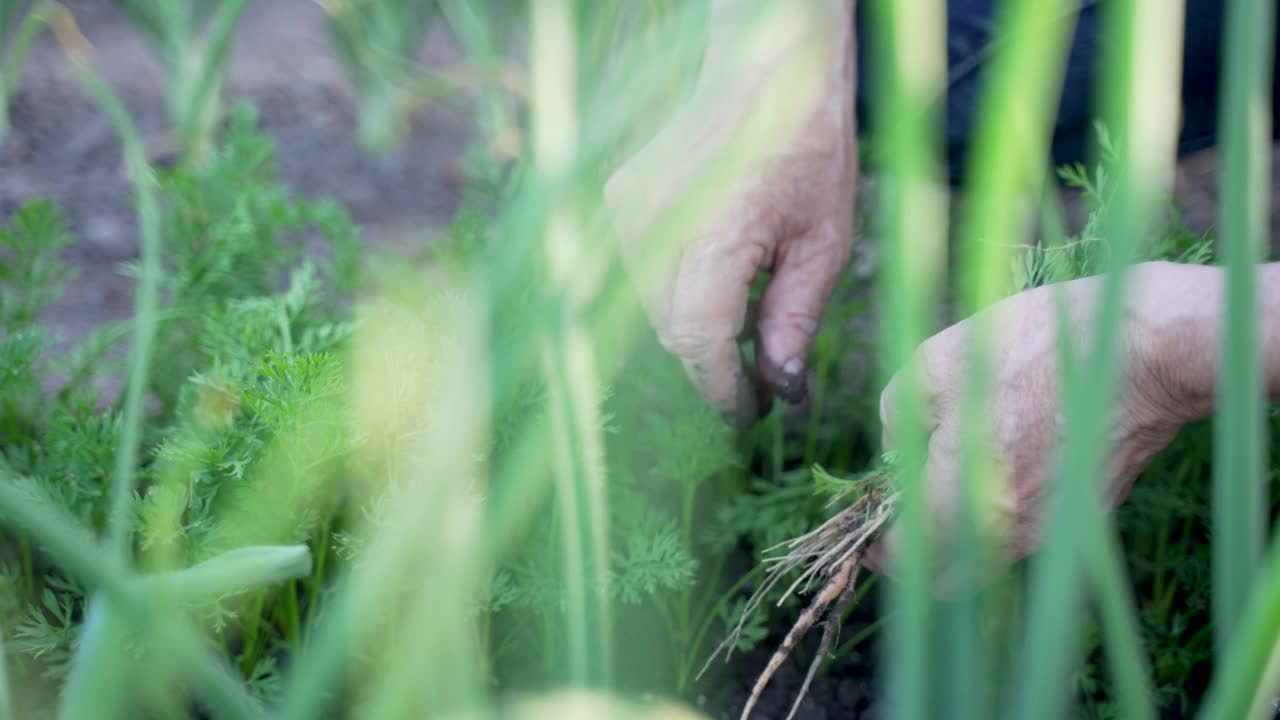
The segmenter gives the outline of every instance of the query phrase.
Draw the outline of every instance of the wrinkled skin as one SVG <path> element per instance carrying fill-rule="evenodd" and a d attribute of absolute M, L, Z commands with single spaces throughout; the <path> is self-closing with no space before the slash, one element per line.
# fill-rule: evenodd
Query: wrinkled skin
<path fill-rule="evenodd" d="M 1042 513 L 1046 487 L 1062 431 L 1059 393 L 1056 295 L 1061 291 L 1076 354 L 1086 350 L 1103 278 L 1091 277 L 1027 291 L 1007 298 L 983 312 L 996 339 L 991 358 L 992 395 L 984 417 L 994 421 L 986 436 L 998 453 L 1001 482 L 979 501 L 978 518 L 1001 539 L 1007 561 L 1018 560 L 1036 548 L 1043 530 Z M 1100 497 L 1112 508 L 1126 497 L 1137 475 L 1186 423 L 1211 412 L 1217 319 L 1214 299 L 1220 279 L 1215 268 L 1147 262 L 1131 270 L 1129 298 L 1122 328 L 1122 356 L 1125 360 L 1116 410 L 1109 422 L 1108 472 L 1099 484 Z M 937 541 L 956 525 L 961 435 L 961 399 L 964 391 L 967 349 L 975 322 L 972 318 L 953 325 L 924 342 L 917 351 L 919 386 L 926 403 L 928 455 L 924 474 L 931 529 Z M 892 447 L 899 416 L 899 389 L 904 380 L 900 371 L 880 396 L 885 447 Z M 874 571 L 891 570 L 899 528 L 895 528 L 870 552 L 866 562 Z"/>
<path fill-rule="evenodd" d="M 710 61 L 693 97 L 648 145 L 618 169 L 605 187 L 606 204 L 622 245 L 622 256 L 640 293 L 648 318 L 662 345 L 680 359 L 697 390 L 732 422 L 746 426 L 758 416 L 773 394 L 794 403 L 805 396 L 804 363 L 826 303 L 851 251 L 856 170 L 852 59 L 836 62 L 810 92 L 789 93 L 785 107 L 770 103 L 770 92 L 791 81 L 779 67 L 763 67 L 758 73 L 738 67 L 729 70 L 732 81 L 711 77 L 728 63 Z M 739 162 L 691 231 L 671 242 L 655 237 L 655 225 L 670 216 L 677 203 L 705 187 L 700 175 L 725 156 Z M 744 154 L 730 146 L 743 118 L 772 117 L 782 129 Z M 750 284 L 765 269 L 773 273 L 759 305 L 756 327 L 746 327 Z M 745 369 L 738 342 L 741 335 L 756 335 L 757 367 Z M 845 44 L 837 52 L 851 59 Z"/>
<path fill-rule="evenodd" d="M 829 13 L 790 36 L 776 33 L 774 57 L 755 56 L 756 64 L 729 59 L 723 49 L 738 39 L 740 28 L 727 15 L 735 0 L 712 0 L 708 58 L 692 98 L 649 144 L 619 168 L 605 187 L 606 206 L 622 245 L 622 255 L 659 340 L 679 359 L 702 396 L 740 426 L 751 423 L 774 395 L 793 402 L 805 395 L 804 363 L 826 303 L 850 255 L 856 178 L 855 78 L 849 0 L 787 6 Z M 1125 362 L 1115 414 L 1109 419 L 1108 471 L 1097 482 L 1102 499 L 1112 507 L 1123 500 L 1140 471 L 1186 422 L 1207 416 L 1212 410 L 1222 279 L 1216 268 L 1148 262 L 1133 269 L 1122 337 Z M 1005 560 L 1013 561 L 1033 551 L 1041 536 L 1044 493 L 1062 431 L 1058 392 L 1055 292 L 1065 295 L 1071 335 L 1077 346 L 1087 338 L 1102 281 L 1092 277 L 1015 295 L 985 311 L 998 344 L 991 350 L 993 395 L 982 416 L 992 421 L 985 434 L 997 457 L 996 481 L 978 499 L 979 520 L 1001 540 Z M 928 405 L 927 502 L 933 539 L 943 541 L 955 524 L 962 431 L 960 406 L 972 320 L 963 321 L 925 341 L 917 354 Z M 660 227 L 680 204 L 706 187 L 701 176 L 726 155 L 736 164 L 693 228 L 671 234 Z M 778 69 L 786 60 L 822 39 L 827 57 L 815 85 L 780 104 L 770 87 L 802 84 Z M 1264 352 L 1268 389 L 1280 388 L 1280 331 L 1273 331 L 1280 308 L 1279 291 L 1264 294 Z M 765 114 L 779 118 L 786 131 L 772 134 L 763 146 L 733 147 L 730 138 Z M 890 383 L 880 401 L 886 447 L 892 447 L 901 377 Z M 865 561 L 872 569 L 891 570 L 898 529 L 892 528 Z M 748 322 L 749 286 L 765 270 L 773 272 L 754 321 Z M 755 334 L 757 367 L 745 368 L 737 342 Z M 1280 286 L 1280 276 L 1260 288 Z"/>

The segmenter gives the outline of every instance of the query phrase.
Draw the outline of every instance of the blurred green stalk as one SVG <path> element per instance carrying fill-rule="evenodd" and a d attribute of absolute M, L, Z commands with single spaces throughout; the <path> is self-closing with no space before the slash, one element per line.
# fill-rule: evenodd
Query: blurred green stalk
<path fill-rule="evenodd" d="M 305 545 L 259 546 L 238 548 L 221 554 L 194 566 L 154 576 L 148 576 L 144 579 L 154 586 L 153 592 L 159 593 L 182 606 L 215 599 L 263 586 L 286 582 L 310 575 L 312 566 L 311 550 Z"/>
<path fill-rule="evenodd" d="M 99 593 L 90 597 L 81 629 L 80 643 L 73 658 L 71 670 L 63 689 L 58 711 L 58 720 L 80 720 L 86 718 L 119 718 L 124 716 L 128 702 L 126 671 L 129 664 L 121 661 L 121 655 L 130 652 L 120 611 L 105 594 Z"/>
<path fill-rule="evenodd" d="M 64 13 L 54 27 L 72 62 L 73 70 L 85 91 L 98 103 L 113 125 L 121 141 L 129 176 L 135 190 L 135 199 L 140 228 L 140 272 L 135 297 L 135 321 L 122 409 L 121 429 L 112 479 L 108 523 L 109 542 L 121 567 L 128 567 L 130 554 L 129 535 L 131 525 L 133 493 L 140 449 L 144 406 L 156 329 L 161 274 L 159 208 L 153 172 L 147 161 L 141 137 L 131 117 L 117 96 L 90 65 L 92 49 L 78 32 L 69 13 Z"/>
<path fill-rule="evenodd" d="M 914 349 L 930 334 L 937 287 L 946 261 L 946 192 L 938 160 L 941 147 L 935 100 L 943 93 L 944 4 L 937 0 L 902 0 L 870 4 L 874 29 L 859 40 L 871 42 L 874 135 L 885 145 L 887 164 L 882 188 L 883 244 L 883 273 L 878 283 L 882 306 L 888 315 L 881 322 L 881 338 L 891 368 L 902 368 L 901 394 L 895 399 L 899 425 L 894 428 L 896 448 L 902 458 L 900 518 L 902 543 L 894 560 L 900 582 L 892 586 L 887 598 L 898 615 L 888 623 L 887 689 L 892 717 L 916 720 L 933 717 L 932 658 L 932 590 L 929 572 L 929 547 L 922 471 L 927 451 L 924 423 L 925 402 L 918 380 Z"/>
<path fill-rule="evenodd" d="M 1050 141 L 1069 46 L 1078 10 L 1070 0 L 1010 0 L 999 7 L 996 33 L 1002 38 L 989 65 L 973 142 L 973 159 L 967 185 L 971 200 L 965 211 L 960 279 L 960 316 L 970 317 L 972 345 L 968 350 L 961 444 L 960 541 L 946 554 L 947 567 L 968 588 L 940 620 L 949 627 L 944 676 L 951 691 L 947 703 L 959 717 L 979 720 L 995 713 L 997 662 L 993 638 L 982 636 L 983 619 L 996 611 L 991 591 L 977 589 L 995 561 L 992 531 L 1000 532 L 989 515 L 998 497 L 1013 491 L 989 440 L 996 434 L 990 370 L 992 343 L 1001 328 L 991 325 L 987 316 L 978 313 L 1010 293 L 1008 267 L 1029 233 L 1028 214 L 1017 212 L 1038 202 L 1046 174 Z"/>
<path fill-rule="evenodd" d="M 245 717 L 249 715 L 233 709 L 252 707 L 238 676 L 233 673 L 223 657 L 211 653 L 203 639 L 186 623 L 159 613 L 128 568 L 118 565 L 117 556 L 106 551 L 88 531 L 78 525 L 63 511 L 29 496 L 14 476 L 0 472 L 0 515 L 5 525 L 28 537 L 62 570 L 85 585 L 97 597 L 107 595 L 134 628 L 148 625 L 152 633 L 154 647 L 167 648 L 183 661 L 181 667 L 189 672 L 211 706 L 228 709 L 222 715 L 228 717 Z"/>
<path fill-rule="evenodd" d="M 1270 0 L 1233 0 L 1227 3 L 1221 72 L 1223 90 L 1219 125 L 1222 138 L 1222 163 L 1219 177 L 1222 254 L 1227 264 L 1225 312 L 1218 367 L 1218 403 L 1215 419 L 1212 544 L 1213 619 L 1215 654 L 1220 659 L 1227 657 L 1248 597 L 1258 573 L 1266 531 L 1268 509 L 1263 420 L 1264 393 L 1259 353 L 1256 276 L 1266 238 L 1271 148 L 1271 114 L 1262 110 L 1271 106 L 1275 3 Z"/>
<path fill-rule="evenodd" d="M 1049 493 L 1046 546 L 1033 560 L 1029 624 L 1015 713 L 1019 717 L 1057 718 L 1066 710 L 1068 679 L 1080 653 L 1079 613 L 1082 609 L 1081 574 L 1088 571 L 1102 609 L 1104 636 L 1123 716 L 1137 718 L 1155 717 L 1146 664 L 1142 656 L 1130 588 L 1118 555 L 1115 535 L 1098 502 L 1099 479 L 1106 477 L 1111 428 L 1103 419 L 1113 417 L 1113 400 L 1121 387 L 1121 337 L 1128 267 L 1137 256 L 1138 245 L 1149 225 L 1158 195 L 1170 187 L 1175 146 L 1178 89 L 1180 85 L 1182 5 L 1155 0 L 1130 0 L 1110 5 L 1104 18 L 1107 49 L 1101 63 L 1124 71 L 1110 74 L 1102 90 L 1103 113 L 1120 144 L 1114 201 L 1108 213 L 1111 261 L 1093 321 L 1093 340 L 1068 337 L 1065 310 L 1060 302 L 1061 394 L 1066 419 L 1065 438 Z M 1081 342 L 1091 351 L 1082 353 Z"/>
<path fill-rule="evenodd" d="M 1272 663 L 1280 641 L 1280 541 L 1273 541 L 1267 561 L 1254 581 L 1255 591 L 1240 616 L 1228 654 L 1219 658 L 1211 686 L 1198 716 L 1207 720 L 1233 720 L 1246 717 L 1267 717 L 1268 706 L 1275 702 L 1280 691 L 1280 677 L 1268 673 L 1275 670 Z"/>
<path fill-rule="evenodd" d="M 595 252 L 581 232 L 581 214 L 569 179 L 578 159 L 577 33 L 572 0 L 545 0 L 532 6 L 530 16 L 533 155 L 540 178 L 550 185 L 560 185 L 559 201 L 552 205 L 544 231 L 544 253 L 551 288 L 541 347 L 554 439 L 556 490 L 561 536 L 568 643 L 568 679 L 575 684 L 607 684 L 611 676 L 612 626 L 608 588 L 609 552 L 603 466 L 604 454 L 599 407 L 601 397 L 594 354 L 584 319 L 586 307 L 596 292 L 589 261 Z"/>
<path fill-rule="evenodd" d="M 469 62 L 485 65 L 496 65 L 504 60 L 498 45 L 500 39 L 495 36 L 494 24 L 503 21 L 502 13 L 482 13 L 472 0 L 436 0 L 439 10 L 466 50 Z M 499 133 L 510 128 L 514 124 L 513 111 L 500 93 L 489 88 L 481 88 L 476 108 L 477 119 L 487 147 Z"/>
<path fill-rule="evenodd" d="M 167 97 L 170 121 L 177 136 L 181 161 L 185 164 L 201 161 L 210 149 L 220 111 L 219 98 L 224 84 L 232 36 L 248 0 L 120 0 L 121 6 L 139 29 L 149 36 L 158 48 L 168 76 Z M 201 30 L 208 20 L 208 31 L 201 38 Z"/>
<path fill-rule="evenodd" d="M 8 104 L 17 87 L 32 43 L 38 31 L 51 21 L 55 13 L 66 11 L 56 0 L 39 0 L 26 14 L 17 29 L 0 68 L 0 141 L 6 136 L 9 126 Z M 0 48 L 9 39 L 10 27 L 17 14 L 14 0 L 4 0 L 0 5 Z"/>
<path fill-rule="evenodd" d="M 408 116 L 425 89 L 427 95 L 440 92 L 439 76 L 418 66 L 413 56 L 437 12 L 436 0 L 364 0 L 360 3 L 341 0 L 317 0 L 327 13 L 335 47 L 361 94 L 359 136 L 366 149 L 384 150 L 403 137 Z"/>
<path fill-rule="evenodd" d="M 178 67 L 182 70 L 177 77 L 171 79 L 170 101 L 177 100 L 175 109 L 176 121 L 182 142 L 183 161 L 189 163 L 203 158 L 211 148 L 220 106 L 218 100 L 224 84 L 231 40 L 247 0 L 221 0 L 200 49 L 193 54 L 183 49 Z M 189 29 L 189 40 L 196 34 Z"/>

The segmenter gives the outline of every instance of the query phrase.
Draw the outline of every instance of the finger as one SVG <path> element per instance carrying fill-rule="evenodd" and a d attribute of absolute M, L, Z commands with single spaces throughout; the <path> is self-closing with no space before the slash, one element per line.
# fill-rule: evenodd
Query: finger
<path fill-rule="evenodd" d="M 744 360 L 744 372 L 748 375 L 747 380 L 753 389 L 759 418 L 768 415 L 772 408 L 774 400 L 774 394 L 768 382 L 760 375 L 758 363 L 752 363 Z M 736 340 L 740 347 L 745 343 L 750 342 L 757 348 L 761 347 L 759 331 L 759 314 L 760 302 L 758 298 L 749 298 L 742 325 Z"/>
<path fill-rule="evenodd" d="M 880 395 L 880 414 L 883 449 L 887 451 L 896 448 L 896 439 L 903 431 L 901 421 L 907 370 L 913 370 L 915 388 L 919 402 L 923 403 L 923 426 L 930 434 L 937 429 L 939 420 L 948 407 L 956 403 L 960 377 L 967 354 L 969 334 L 968 324 L 963 322 L 951 326 L 925 340 L 912 355 L 908 367 L 898 370 L 892 377 Z"/>
<path fill-rule="evenodd" d="M 879 413 L 881 425 L 881 446 L 882 452 L 888 452 L 896 448 L 895 435 L 899 426 L 899 409 L 901 386 L 901 370 L 893 375 L 881 393 L 879 400 Z"/>
<path fill-rule="evenodd" d="M 898 438 L 904 430 L 902 426 L 902 404 L 905 399 L 903 395 L 907 379 L 905 370 L 899 370 L 891 378 L 882 391 L 879 400 L 879 413 L 881 425 L 881 448 L 884 453 L 898 448 Z M 917 379 L 915 386 L 919 399 L 923 404 L 923 418 L 919 420 L 926 431 L 932 433 L 938 426 L 939 415 L 942 409 L 939 400 L 941 394 L 938 386 L 931 382 L 929 373 L 922 371 L 916 373 Z M 915 367 L 922 368 L 922 363 L 917 362 Z"/>
<path fill-rule="evenodd" d="M 749 296 L 749 287 L 766 255 L 770 235 L 763 223 L 745 223 L 734 231 L 717 233 L 705 237 L 685 252 L 672 297 L 669 328 L 665 336 L 659 335 L 668 350 L 680 358 L 691 380 L 706 400 L 737 424 L 745 425 L 757 418 L 759 407 L 753 385 L 745 370 L 737 338 L 742 329 Z"/>
<path fill-rule="evenodd" d="M 892 578 L 896 576 L 893 560 L 899 556 L 901 541 L 900 522 L 893 521 L 884 531 L 878 539 L 867 547 L 860 562 L 868 570 L 876 574 Z"/>
<path fill-rule="evenodd" d="M 927 526 L 934 537 L 947 538 L 957 525 L 957 513 L 960 507 L 961 483 L 960 472 L 961 450 L 958 424 L 953 416 L 942 421 L 936 430 L 929 435 L 927 450 L 928 455 L 924 466 L 923 484 L 926 494 L 924 500 L 926 508 Z"/>
<path fill-rule="evenodd" d="M 746 426 L 769 404 L 768 394 L 758 391 L 764 384 L 744 367 L 736 337 L 742 330 L 750 283 L 760 266 L 766 232 L 747 223 L 706 232 L 684 253 L 672 233 L 663 238 L 636 223 L 624 222 L 618 236 L 620 253 L 650 323 L 661 344 L 681 360 L 687 374 L 705 399 L 735 425 Z M 634 217 L 636 204 L 647 202 L 632 184 L 629 175 L 619 174 L 606 187 L 606 200 L 617 218 Z M 674 310 L 678 285 L 684 288 L 679 318 Z M 746 212 L 722 213 L 728 217 L 750 217 Z M 762 240 L 754 244 L 746 240 L 752 232 Z"/>
<path fill-rule="evenodd" d="M 954 526 L 959 497 L 958 452 L 958 434 L 953 423 L 945 423 L 929 436 L 928 456 L 923 469 L 925 494 L 923 498 L 926 508 L 926 552 L 932 554 L 933 544 Z M 871 571 L 893 577 L 900 562 L 904 544 L 903 535 L 905 530 L 901 522 L 895 521 L 885 531 L 880 539 L 868 547 L 863 563 Z"/>
<path fill-rule="evenodd" d="M 656 210 L 648 204 L 653 201 L 635 184 L 633 176 L 628 172 L 618 172 L 606 185 L 604 191 L 605 200 L 615 223 L 620 256 L 650 325 L 660 337 L 666 333 L 670 323 L 670 305 L 681 256 L 678 243 L 657 237 L 652 225 L 643 220 L 651 217 Z"/>
<path fill-rule="evenodd" d="M 785 245 L 775 261 L 774 275 L 766 288 L 760 304 L 758 364 L 760 374 L 776 395 L 793 404 L 802 402 L 806 395 L 805 362 L 833 289 L 847 264 L 851 249 L 852 235 L 828 221 L 815 228 L 808 235 Z"/>

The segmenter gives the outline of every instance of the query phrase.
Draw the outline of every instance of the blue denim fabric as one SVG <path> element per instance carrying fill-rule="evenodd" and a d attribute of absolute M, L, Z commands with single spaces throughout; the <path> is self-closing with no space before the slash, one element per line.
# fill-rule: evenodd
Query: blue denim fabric
<path fill-rule="evenodd" d="M 948 0 L 946 17 L 948 78 L 944 117 L 947 159 L 953 180 L 962 172 L 966 148 L 975 118 L 986 62 L 1001 38 L 995 19 L 997 0 Z M 1184 153 L 1214 144 L 1216 125 L 1224 0 L 1186 0 L 1186 22 L 1182 93 L 1184 122 L 1178 149 Z M 1080 10 L 1067 65 L 1051 151 L 1055 164 L 1084 160 L 1093 134 L 1094 77 L 1103 39 L 1101 29 L 1103 7 L 1111 0 L 1080 0 Z M 895 0 L 860 0 L 857 13 L 859 58 L 858 108 L 861 127 L 868 127 L 864 121 L 871 92 L 863 74 L 869 75 L 870 49 L 876 42 L 862 31 L 870 25 L 863 19 L 871 4 Z M 1280 102 L 1273 101 L 1273 110 L 1280 107 Z"/>

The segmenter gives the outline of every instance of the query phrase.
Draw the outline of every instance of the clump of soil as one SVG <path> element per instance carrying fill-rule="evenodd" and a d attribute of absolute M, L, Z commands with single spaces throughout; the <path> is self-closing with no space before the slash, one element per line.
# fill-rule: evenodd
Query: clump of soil
<path fill-rule="evenodd" d="M 883 714 L 878 669 L 879 633 L 873 634 L 854 648 L 833 660 L 825 672 L 814 677 L 807 692 L 800 700 L 794 716 L 798 720 L 843 720 L 849 718 L 874 720 Z M 734 657 L 716 692 L 708 698 L 698 698 L 702 709 L 718 720 L 738 720 L 759 676 L 783 641 L 785 628 L 776 628 L 777 632 L 772 634 L 755 649 Z M 753 716 L 761 718 L 784 718 L 795 704 L 807 670 L 802 661 L 784 663 L 778 668 L 769 685 L 761 694 L 753 710 Z M 877 593 L 872 592 L 853 608 L 845 621 L 842 635 L 854 632 L 878 620 Z M 801 643 L 797 655 L 814 651 L 812 643 Z"/>

